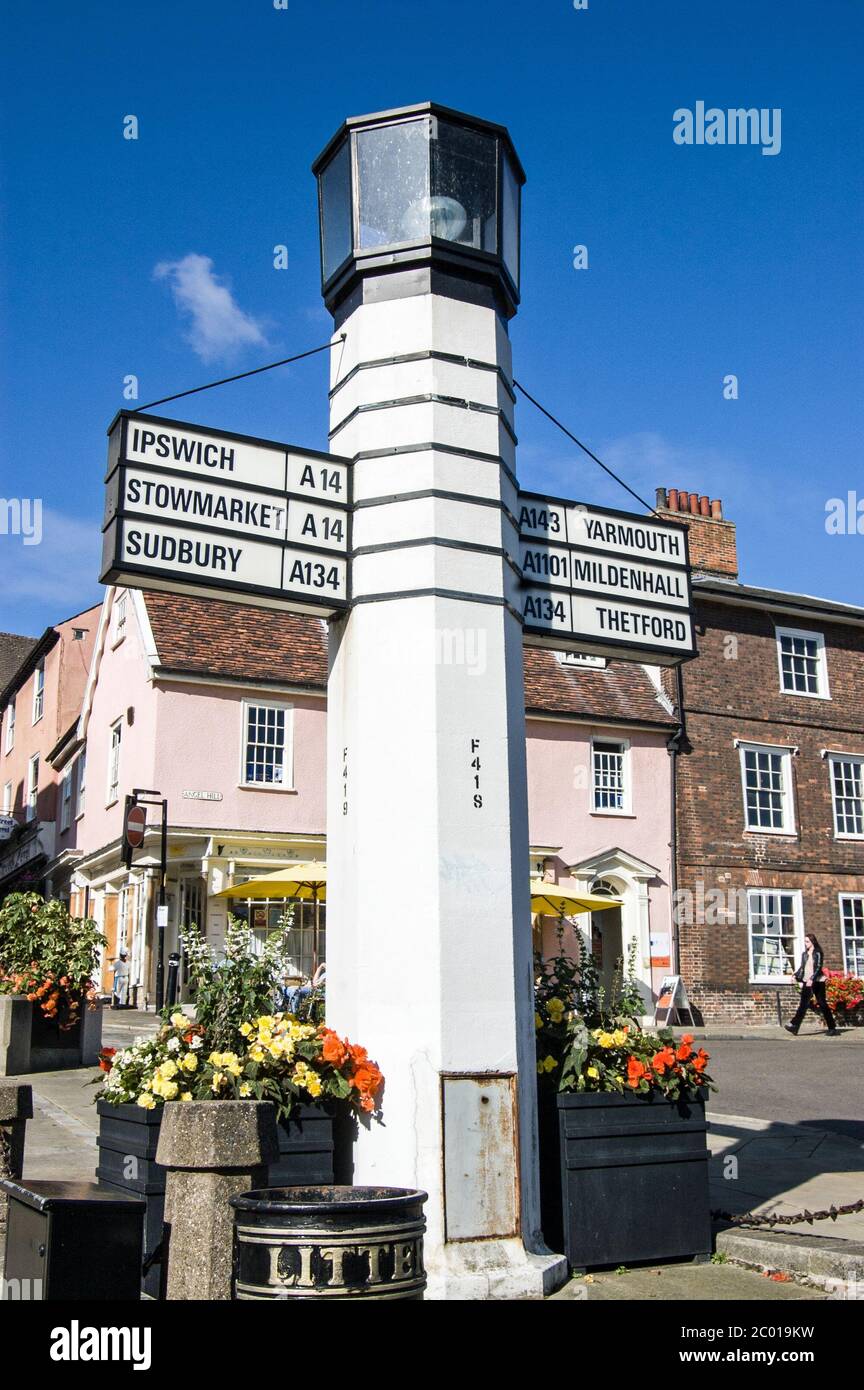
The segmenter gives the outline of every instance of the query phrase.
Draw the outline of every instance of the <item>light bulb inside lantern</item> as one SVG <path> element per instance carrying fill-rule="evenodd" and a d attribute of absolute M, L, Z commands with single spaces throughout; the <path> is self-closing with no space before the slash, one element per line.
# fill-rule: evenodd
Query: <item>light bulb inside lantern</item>
<path fill-rule="evenodd" d="M 466 210 L 457 200 L 443 195 L 424 196 L 411 205 L 403 221 L 402 228 L 403 233 L 408 240 L 422 240 L 429 229 L 433 236 L 452 241 L 458 241 L 465 229 L 468 220 Z"/>

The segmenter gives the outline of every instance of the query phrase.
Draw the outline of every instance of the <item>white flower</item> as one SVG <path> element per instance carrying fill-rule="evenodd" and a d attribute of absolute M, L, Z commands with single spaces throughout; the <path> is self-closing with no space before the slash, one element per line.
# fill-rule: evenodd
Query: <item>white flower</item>
<path fill-rule="evenodd" d="M 179 1037 L 171 1037 L 167 1043 L 167 1049 L 170 1053 L 179 1050 L 181 1044 Z"/>
<path fill-rule="evenodd" d="M 203 1043 L 201 1036 L 196 1034 L 192 1039 L 190 1046 L 192 1049 L 197 1050 L 202 1047 Z"/>

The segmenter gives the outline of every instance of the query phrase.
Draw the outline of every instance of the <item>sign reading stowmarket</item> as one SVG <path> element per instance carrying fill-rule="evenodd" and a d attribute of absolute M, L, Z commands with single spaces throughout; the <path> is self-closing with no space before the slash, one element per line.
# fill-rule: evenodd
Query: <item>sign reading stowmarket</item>
<path fill-rule="evenodd" d="M 690 577 L 686 526 L 628 513 L 613 511 L 531 493 L 519 493 L 520 566 L 522 573 L 521 603 L 526 640 L 537 645 L 671 665 L 696 655 L 692 627 Z"/>
<path fill-rule="evenodd" d="M 322 615 L 348 608 L 348 555 L 350 520 L 350 460 L 178 421 L 120 411 L 109 429 L 109 460 L 106 481 L 102 582 L 218 597 Z"/>

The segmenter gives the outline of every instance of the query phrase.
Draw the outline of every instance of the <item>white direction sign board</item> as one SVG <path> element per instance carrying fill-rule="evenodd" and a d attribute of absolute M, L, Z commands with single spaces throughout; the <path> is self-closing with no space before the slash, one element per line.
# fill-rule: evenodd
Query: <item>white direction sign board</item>
<path fill-rule="evenodd" d="M 521 603 L 526 639 L 530 644 L 673 666 L 696 655 L 692 623 L 687 528 L 681 524 L 520 491 L 519 500 L 520 566 L 522 573 Z"/>
<path fill-rule="evenodd" d="M 229 599 L 323 615 L 348 608 L 351 477 L 350 460 L 273 442 L 136 413 L 120 412 L 110 427 L 101 581 Z"/>

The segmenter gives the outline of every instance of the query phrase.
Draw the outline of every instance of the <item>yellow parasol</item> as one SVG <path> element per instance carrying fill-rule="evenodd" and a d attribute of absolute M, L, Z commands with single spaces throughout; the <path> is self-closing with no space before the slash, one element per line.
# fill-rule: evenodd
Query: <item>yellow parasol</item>
<path fill-rule="evenodd" d="M 535 914 L 555 916 L 565 918 L 588 912 L 599 911 L 621 906 L 621 899 L 603 896 L 603 897 L 577 893 L 555 884 L 532 878 L 530 882 L 531 900 L 531 912 Z"/>

